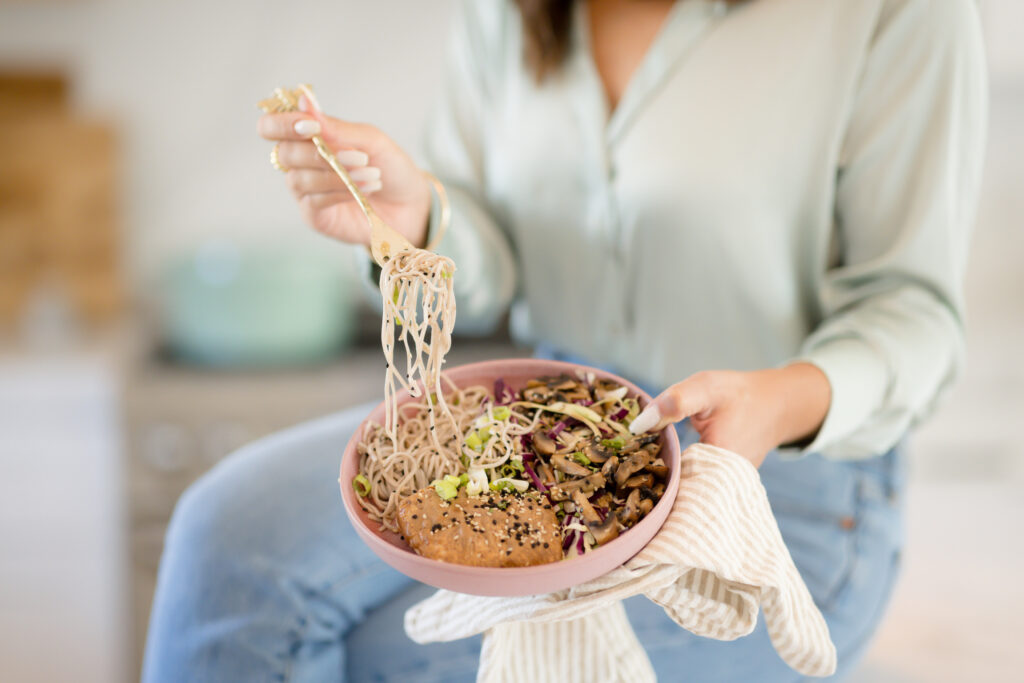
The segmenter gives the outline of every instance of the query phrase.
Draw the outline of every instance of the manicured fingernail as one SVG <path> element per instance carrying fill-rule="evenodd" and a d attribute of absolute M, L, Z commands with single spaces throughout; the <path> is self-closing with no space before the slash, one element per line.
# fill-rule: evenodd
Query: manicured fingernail
<path fill-rule="evenodd" d="M 365 166 L 349 171 L 349 174 L 352 180 L 362 182 L 379 180 L 381 176 L 381 172 L 379 168 Z"/>
<path fill-rule="evenodd" d="M 631 422 L 629 429 L 632 434 L 638 434 L 646 432 L 652 429 L 658 424 L 661 419 L 660 410 L 656 404 L 651 403 Z"/>
<path fill-rule="evenodd" d="M 375 180 L 364 183 L 359 183 L 358 185 L 361 191 L 365 194 L 369 194 L 378 191 L 382 188 L 382 182 L 379 180 Z"/>
<path fill-rule="evenodd" d="M 342 150 L 335 153 L 335 156 L 339 163 L 346 167 L 359 167 L 366 166 L 369 160 L 368 155 L 362 152 L 355 150 Z"/>
<path fill-rule="evenodd" d="M 320 123 L 318 121 L 310 119 L 302 119 L 295 123 L 294 128 L 297 134 L 305 137 L 309 137 L 320 133 L 321 129 Z"/>
<path fill-rule="evenodd" d="M 301 112 L 309 112 L 311 108 L 308 99 L 305 95 L 299 96 L 298 107 Z"/>

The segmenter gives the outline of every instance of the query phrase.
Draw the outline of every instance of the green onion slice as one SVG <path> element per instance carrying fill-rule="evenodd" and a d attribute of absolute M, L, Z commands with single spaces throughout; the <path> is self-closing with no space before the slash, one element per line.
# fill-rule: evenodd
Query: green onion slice
<path fill-rule="evenodd" d="M 591 461 L 582 451 L 578 451 L 572 454 L 572 459 L 582 465 L 587 466 L 591 465 Z"/>
<path fill-rule="evenodd" d="M 361 497 L 366 497 L 371 492 L 371 485 L 368 479 L 363 474 L 359 474 L 354 477 L 352 482 L 355 492 Z"/>

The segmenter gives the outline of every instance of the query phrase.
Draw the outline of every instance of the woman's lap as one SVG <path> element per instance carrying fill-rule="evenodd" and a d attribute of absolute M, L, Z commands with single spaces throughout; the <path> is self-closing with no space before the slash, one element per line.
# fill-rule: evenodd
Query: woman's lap
<path fill-rule="evenodd" d="M 169 531 L 152 618 L 144 681 L 211 680 L 329 680 L 343 677 L 355 681 L 473 681 L 480 639 L 423 646 L 408 641 L 401 626 L 404 609 L 433 590 L 388 569 L 360 541 L 343 513 L 335 477 L 342 447 L 367 411 L 367 406 L 283 432 L 237 452 L 200 481 L 183 497 Z M 811 457 L 789 464 L 770 458 L 761 472 L 793 558 L 823 610 L 840 653 L 840 675 L 855 662 L 878 621 L 894 577 L 898 545 L 898 510 L 892 504 L 891 478 L 875 466 L 842 466 Z M 774 653 L 762 624 L 748 637 L 729 643 L 697 637 L 675 625 L 652 603 L 639 596 L 626 602 L 630 620 L 663 679 L 724 680 L 798 680 Z"/>
<path fill-rule="evenodd" d="M 342 446 L 368 410 L 368 406 L 295 428 L 252 444 L 228 458 L 187 491 L 179 503 L 167 535 L 151 623 L 144 674 L 146 681 L 263 680 L 332 680 L 345 668 L 344 651 L 339 645 L 340 635 L 364 619 L 367 613 L 414 582 L 382 564 L 357 538 L 342 509 L 336 479 Z"/>

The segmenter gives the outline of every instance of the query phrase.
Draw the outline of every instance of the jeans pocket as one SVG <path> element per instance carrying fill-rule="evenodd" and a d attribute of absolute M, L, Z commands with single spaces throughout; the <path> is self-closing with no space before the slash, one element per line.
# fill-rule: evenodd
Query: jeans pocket
<path fill-rule="evenodd" d="M 776 499 L 771 502 L 781 533 L 795 565 L 819 608 L 826 611 L 832 608 L 853 574 L 857 558 L 857 548 L 855 533 L 858 522 L 855 514 L 845 516 L 824 512 L 796 502 Z"/>

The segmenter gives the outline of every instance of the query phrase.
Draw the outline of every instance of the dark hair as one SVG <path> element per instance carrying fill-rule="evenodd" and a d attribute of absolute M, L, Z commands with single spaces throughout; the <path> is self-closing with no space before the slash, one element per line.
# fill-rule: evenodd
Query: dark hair
<path fill-rule="evenodd" d="M 561 66 L 568 52 L 571 32 L 574 0 L 513 0 L 521 13 L 524 36 L 524 59 L 528 68 L 539 82 Z M 744 0 L 725 0 L 731 5 Z"/>
<path fill-rule="evenodd" d="M 572 24 L 573 0 L 514 0 L 522 16 L 524 39 L 524 59 L 527 66 L 533 73 L 538 82 L 560 67 L 564 60 L 568 51 Z"/>

